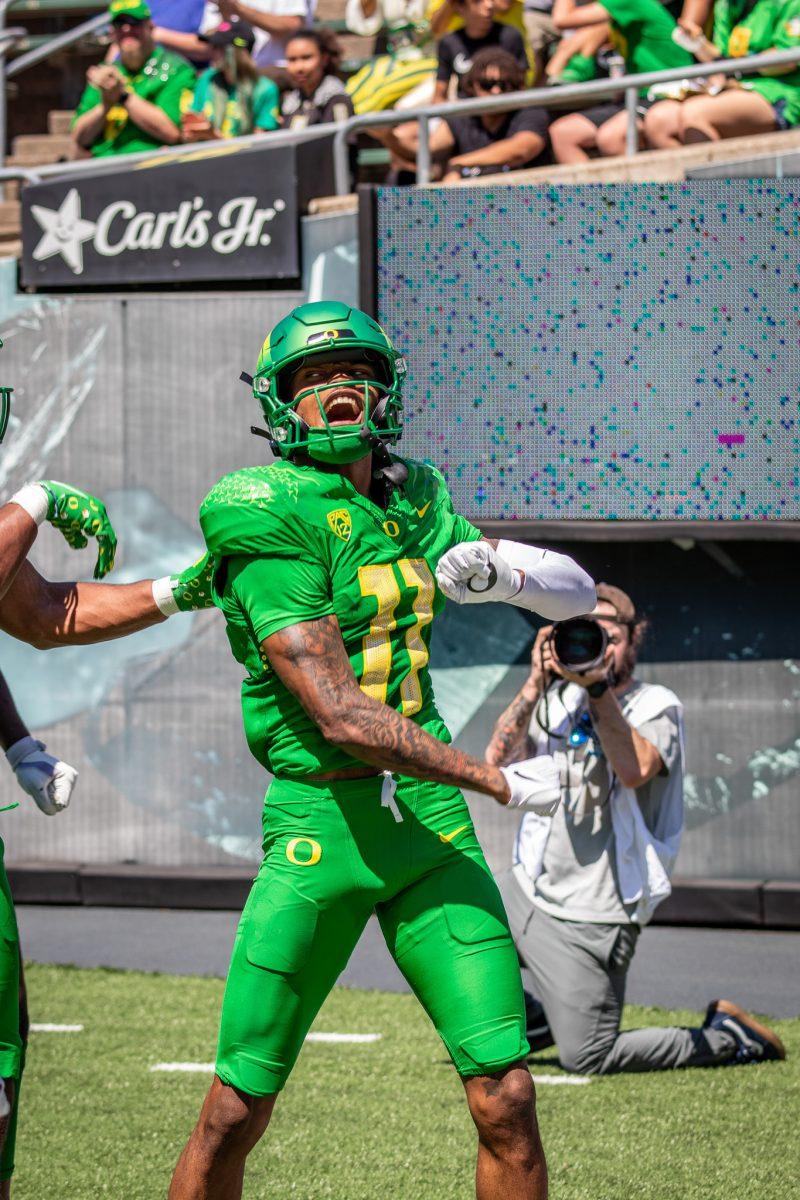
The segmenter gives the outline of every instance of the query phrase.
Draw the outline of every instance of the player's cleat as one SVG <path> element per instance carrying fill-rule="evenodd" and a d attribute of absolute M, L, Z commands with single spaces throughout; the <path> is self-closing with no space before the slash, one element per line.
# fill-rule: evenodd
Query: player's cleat
<path fill-rule="evenodd" d="M 737 1046 L 736 1055 L 729 1061 L 742 1064 L 786 1059 L 786 1051 L 781 1041 L 774 1032 L 756 1020 L 738 1005 L 728 1000 L 721 999 L 713 1001 L 709 1004 L 703 1024 L 703 1028 L 709 1028 L 731 1034 L 735 1039 Z"/>

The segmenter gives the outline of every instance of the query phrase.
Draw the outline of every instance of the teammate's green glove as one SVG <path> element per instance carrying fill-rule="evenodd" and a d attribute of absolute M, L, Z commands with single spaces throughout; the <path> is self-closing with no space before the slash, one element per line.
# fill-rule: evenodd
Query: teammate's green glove
<path fill-rule="evenodd" d="M 48 495 L 47 521 L 59 530 L 73 549 L 84 548 L 88 543 L 89 536 L 95 538 L 98 545 L 98 554 L 94 570 L 94 579 L 101 579 L 113 569 L 117 543 L 117 538 L 102 501 L 81 490 L 57 481 L 44 480 L 39 483 Z"/>
<path fill-rule="evenodd" d="M 212 576 L 216 565 L 211 555 L 207 553 L 195 563 L 178 574 L 154 580 L 152 585 L 154 601 L 166 617 L 179 611 L 187 612 L 214 606 L 211 589 Z"/>
<path fill-rule="evenodd" d="M 55 481 L 45 480 L 25 485 L 8 501 L 21 506 L 38 525 L 46 520 L 59 530 L 73 549 L 85 548 L 90 537 L 94 537 L 98 545 L 98 555 L 94 570 L 94 579 L 102 579 L 113 567 L 117 544 L 117 539 L 103 503 L 98 499 L 72 486 Z"/>

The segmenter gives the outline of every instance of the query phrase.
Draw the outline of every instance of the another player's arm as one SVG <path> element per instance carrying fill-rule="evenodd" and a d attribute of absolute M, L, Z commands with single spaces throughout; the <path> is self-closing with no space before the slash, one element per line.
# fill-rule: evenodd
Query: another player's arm
<path fill-rule="evenodd" d="M 27 556 L 37 536 L 38 527 L 35 521 L 25 510 L 14 503 L 7 503 L 0 510 L 0 598 L 4 595 Z"/>
<path fill-rule="evenodd" d="M 123 637 L 162 621 L 175 612 L 211 606 L 210 585 L 211 559 L 207 557 L 179 575 L 161 580 L 146 580 L 122 585 L 82 582 L 52 582 L 43 578 L 29 563 L 23 564 L 10 588 L 0 602 L 0 627 L 13 636 L 42 650 L 68 644 L 88 644 Z"/>
<path fill-rule="evenodd" d="M 506 804 L 510 796 L 509 786 L 498 768 L 478 760 L 438 740 L 388 706 L 366 695 L 359 686 L 346 653 L 336 617 L 327 617 L 291 625 L 263 639 L 262 649 L 282 682 L 297 698 L 328 741 L 360 760 L 383 770 L 395 771 L 413 777 L 472 789 L 494 797 L 499 803 Z"/>
<path fill-rule="evenodd" d="M 15 743 L 29 736 L 29 731 L 19 714 L 7 683 L 4 677 L 0 672 L 0 747 L 5 752 Z"/>

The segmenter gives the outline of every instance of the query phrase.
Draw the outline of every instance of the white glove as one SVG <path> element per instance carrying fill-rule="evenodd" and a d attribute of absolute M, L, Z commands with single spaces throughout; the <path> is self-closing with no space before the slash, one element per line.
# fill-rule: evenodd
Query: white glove
<path fill-rule="evenodd" d="M 32 737 L 28 736 L 19 740 L 7 750 L 6 756 L 21 788 L 33 798 L 43 813 L 54 816 L 68 806 L 78 773 L 73 767 L 45 752 L 45 744 Z"/>
<path fill-rule="evenodd" d="M 507 601 L 518 593 L 522 585 L 522 576 L 499 556 L 487 541 L 462 542 L 448 550 L 439 561 L 436 570 L 436 579 L 441 590 L 447 598 L 461 604 L 485 603 L 491 601 Z"/>
<path fill-rule="evenodd" d="M 552 756 L 544 754 L 536 757 L 500 768 L 511 788 L 511 798 L 506 806 L 529 809 L 541 816 L 552 816 L 560 804 L 561 792 L 559 772 Z"/>

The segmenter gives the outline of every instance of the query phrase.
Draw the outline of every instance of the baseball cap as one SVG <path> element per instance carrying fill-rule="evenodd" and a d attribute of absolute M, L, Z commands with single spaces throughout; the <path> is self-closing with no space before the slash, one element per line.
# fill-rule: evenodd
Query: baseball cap
<path fill-rule="evenodd" d="M 143 0 L 112 0 L 108 12 L 109 17 L 112 22 L 120 18 L 125 17 L 140 21 L 146 21 L 151 19 L 151 10 Z"/>
<path fill-rule="evenodd" d="M 199 34 L 199 40 L 216 47 L 222 48 L 233 46 L 252 50 L 255 43 L 255 34 L 250 24 L 244 20 L 238 19 L 231 22 L 224 22 L 214 29 L 204 34 Z"/>
<path fill-rule="evenodd" d="M 634 604 L 628 595 L 621 589 L 615 586 L 604 583 L 598 583 L 596 587 L 597 600 L 606 602 L 614 607 L 617 622 L 622 625 L 632 626 L 636 624 L 639 618 Z"/>

